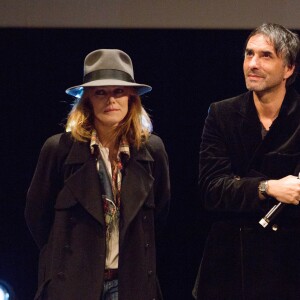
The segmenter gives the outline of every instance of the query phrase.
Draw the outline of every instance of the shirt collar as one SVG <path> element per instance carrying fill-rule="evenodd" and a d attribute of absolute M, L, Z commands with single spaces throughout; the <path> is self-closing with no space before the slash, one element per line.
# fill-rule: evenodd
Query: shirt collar
<path fill-rule="evenodd" d="M 120 144 L 119 143 L 118 157 L 124 157 L 127 161 L 130 157 L 130 148 L 128 142 L 125 137 L 123 139 L 122 137 Z M 92 132 L 90 146 L 91 154 L 93 155 L 95 152 L 95 147 L 98 148 L 102 146 L 101 143 L 98 138 L 96 130 L 94 129 Z"/>

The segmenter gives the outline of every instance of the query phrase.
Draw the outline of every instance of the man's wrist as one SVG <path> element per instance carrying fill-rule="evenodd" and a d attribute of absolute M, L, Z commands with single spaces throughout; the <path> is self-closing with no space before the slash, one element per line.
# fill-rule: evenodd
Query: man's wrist
<path fill-rule="evenodd" d="M 259 184 L 258 188 L 259 194 L 263 196 L 264 198 L 268 198 L 269 197 L 268 190 L 269 186 L 268 184 L 268 180 L 263 180 L 265 181 L 261 181 Z"/>

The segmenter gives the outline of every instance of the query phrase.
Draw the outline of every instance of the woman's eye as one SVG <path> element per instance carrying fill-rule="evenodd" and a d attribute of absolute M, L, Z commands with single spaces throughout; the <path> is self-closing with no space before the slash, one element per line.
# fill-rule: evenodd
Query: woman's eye
<path fill-rule="evenodd" d="M 124 89 L 120 88 L 119 88 L 115 90 L 115 94 L 122 94 L 124 91 Z"/>
<path fill-rule="evenodd" d="M 105 91 L 103 90 L 96 90 L 95 93 L 95 95 L 105 95 Z"/>

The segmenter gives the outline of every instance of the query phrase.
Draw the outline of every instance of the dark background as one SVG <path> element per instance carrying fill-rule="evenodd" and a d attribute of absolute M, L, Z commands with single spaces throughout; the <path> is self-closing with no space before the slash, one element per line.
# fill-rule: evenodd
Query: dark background
<path fill-rule="evenodd" d="M 0 248 L 0 278 L 10 283 L 15 290 L 19 300 L 32 300 L 36 288 L 38 251 L 27 229 L 23 216 L 24 212 L 26 192 L 33 174 L 41 146 L 47 137 L 62 131 L 65 118 L 69 110 L 72 99 L 64 93 L 65 89 L 82 82 L 83 62 L 85 55 L 98 48 L 120 48 L 132 57 L 137 82 L 149 84 L 153 87 L 153 91 L 142 99 L 145 107 L 152 116 L 155 132 L 162 137 L 169 155 L 172 192 L 172 200 L 169 220 L 159 247 L 158 267 L 161 284 L 166 300 L 192 300 L 191 292 L 201 258 L 205 240 L 211 221 L 207 214 L 202 210 L 197 198 L 198 152 L 202 129 L 208 107 L 211 102 L 234 96 L 245 91 L 242 69 L 244 43 L 250 31 L 246 30 L 189 30 L 63 29 L 0 29 L 1 53 L 0 71 L 1 99 L 1 125 Z M 299 78 L 295 88 L 300 88 Z"/>

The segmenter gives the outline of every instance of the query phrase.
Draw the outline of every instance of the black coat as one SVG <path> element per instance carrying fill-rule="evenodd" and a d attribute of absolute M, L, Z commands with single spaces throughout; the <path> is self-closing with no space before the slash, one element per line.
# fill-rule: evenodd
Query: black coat
<path fill-rule="evenodd" d="M 28 192 L 25 217 L 30 230 L 40 250 L 39 271 L 39 285 L 35 299 L 68 300 L 99 300 L 103 286 L 103 276 L 105 265 L 105 227 L 99 179 L 96 169 L 95 158 L 90 154 L 89 143 L 75 142 L 68 133 L 50 137 L 43 146 L 32 182 Z M 149 141 L 139 151 L 131 148 L 131 156 L 123 175 L 121 198 L 119 254 L 119 298 L 123 300 L 151 300 L 160 298 L 156 277 L 155 229 L 165 220 L 168 210 L 170 194 L 168 160 L 161 138 L 151 134 Z"/>
<path fill-rule="evenodd" d="M 288 90 L 278 117 L 272 125 L 269 132 L 263 141 L 261 137 L 261 125 L 254 105 L 252 93 L 248 92 L 240 96 L 214 103 L 210 107 L 203 131 L 200 153 L 200 175 L 199 179 L 200 195 L 206 209 L 210 210 L 214 221 L 206 243 L 196 284 L 198 291 L 198 300 L 222 299 L 243 300 L 249 299 L 253 300 L 262 299 L 274 300 L 293 299 L 300 299 L 300 214 L 299 207 L 291 205 L 285 208 L 275 220 L 276 226 L 269 225 L 266 229 L 257 223 L 275 203 L 275 198 L 264 201 L 258 199 L 258 183 L 264 179 L 277 179 L 290 175 L 297 175 L 300 170 L 300 96 L 293 90 Z"/>

